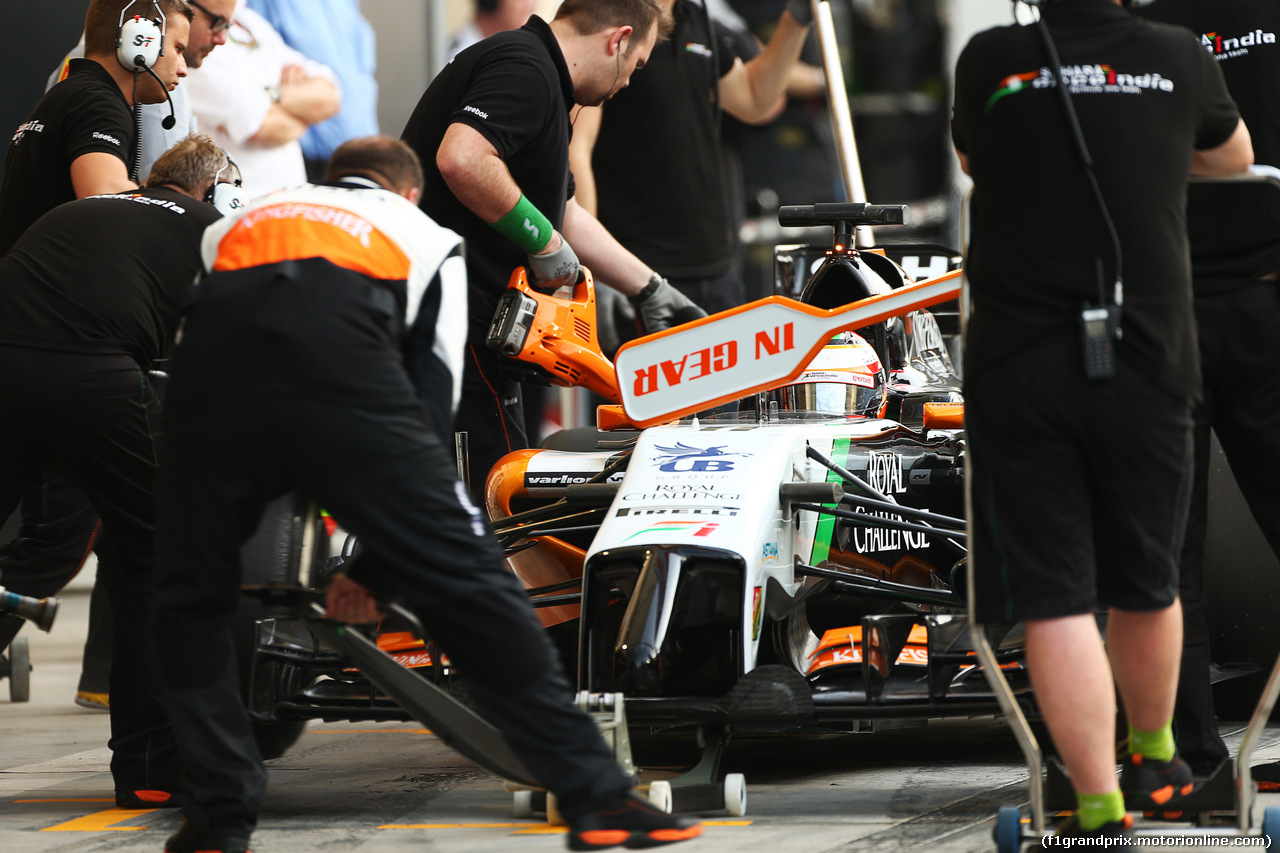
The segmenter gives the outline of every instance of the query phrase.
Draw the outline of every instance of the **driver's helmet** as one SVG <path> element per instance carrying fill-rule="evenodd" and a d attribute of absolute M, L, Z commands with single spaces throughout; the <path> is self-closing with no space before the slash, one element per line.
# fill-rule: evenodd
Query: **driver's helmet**
<path fill-rule="evenodd" d="M 888 390 L 884 370 L 874 349 L 860 336 L 852 332 L 845 332 L 834 336 L 815 357 L 795 383 L 770 391 L 770 402 L 776 402 L 780 411 L 817 412 L 833 415 L 874 418 L 882 417 L 887 404 Z"/>

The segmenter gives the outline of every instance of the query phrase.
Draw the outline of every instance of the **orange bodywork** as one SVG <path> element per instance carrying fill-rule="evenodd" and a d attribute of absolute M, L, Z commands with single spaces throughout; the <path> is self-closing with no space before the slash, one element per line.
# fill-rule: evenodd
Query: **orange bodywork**
<path fill-rule="evenodd" d="M 506 558 L 507 565 L 527 589 L 541 587 L 582 578 L 586 551 L 555 537 L 541 536 L 533 539 L 537 544 Z M 498 520 L 512 516 L 512 502 L 530 495 L 524 483 L 529 461 L 541 451 L 529 449 L 516 451 L 505 456 L 495 465 L 486 481 L 486 507 L 491 519 Z M 537 608 L 535 612 L 545 627 L 579 618 L 581 611 L 579 604 Z"/>

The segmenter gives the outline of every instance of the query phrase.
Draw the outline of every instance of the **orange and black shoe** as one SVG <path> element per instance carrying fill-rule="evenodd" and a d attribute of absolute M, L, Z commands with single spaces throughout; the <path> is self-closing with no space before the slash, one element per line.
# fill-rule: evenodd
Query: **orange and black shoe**
<path fill-rule="evenodd" d="M 250 853 L 247 840 L 240 841 L 222 842 L 199 838 L 189 824 L 184 820 L 178 831 L 165 842 L 164 853 Z"/>
<path fill-rule="evenodd" d="M 1169 761 L 1161 761 L 1133 753 L 1125 759 L 1122 769 L 1120 787 L 1124 795 L 1126 809 L 1148 813 L 1164 812 L 1172 820 L 1171 814 L 1178 811 L 1179 801 L 1197 788 L 1189 765 L 1177 754 Z"/>
<path fill-rule="evenodd" d="M 175 808 L 179 806 L 178 797 L 171 793 L 160 790 L 138 789 L 140 790 L 116 790 L 115 795 L 116 808 L 125 809 L 154 809 Z"/>
<path fill-rule="evenodd" d="M 568 836 L 568 848 L 575 851 L 593 851 L 618 846 L 634 849 L 648 848 L 692 839 L 702 834 L 703 827 L 697 819 L 689 816 L 664 813 L 633 792 L 611 804 L 587 813 L 571 821 Z"/>
<path fill-rule="evenodd" d="M 1280 792 L 1280 762 L 1271 762 L 1271 763 L 1256 765 L 1251 768 L 1251 774 L 1258 792 Z"/>

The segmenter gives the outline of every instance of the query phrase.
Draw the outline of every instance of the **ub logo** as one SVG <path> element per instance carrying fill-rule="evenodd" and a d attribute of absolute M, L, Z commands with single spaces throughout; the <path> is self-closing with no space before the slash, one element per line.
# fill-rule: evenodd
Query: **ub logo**
<path fill-rule="evenodd" d="M 679 442 L 674 447 L 654 446 L 665 455 L 655 458 L 654 463 L 663 472 L 721 472 L 734 470 L 734 462 L 726 458 L 730 456 L 748 457 L 752 454 L 729 452 L 724 452 L 724 445 L 705 448 L 692 447 Z"/>

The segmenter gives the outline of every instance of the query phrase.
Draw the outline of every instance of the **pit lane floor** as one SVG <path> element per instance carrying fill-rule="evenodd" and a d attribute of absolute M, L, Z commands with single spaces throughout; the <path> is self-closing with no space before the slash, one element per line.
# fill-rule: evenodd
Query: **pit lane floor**
<path fill-rule="evenodd" d="M 746 775 L 749 798 L 747 816 L 707 815 L 705 837 L 676 848 L 691 853 L 766 851 L 773 853 L 928 850 L 949 853 L 994 850 L 990 834 L 998 806 L 1026 802 L 1025 769 L 1008 728 L 990 719 L 949 722 L 867 735 L 733 740 L 725 760 L 726 770 Z M 442 746 L 432 735 L 411 724 L 314 723 L 289 754 L 270 763 L 270 787 L 253 847 L 259 853 L 426 850 L 435 853 L 514 853 L 565 850 L 563 832 L 536 820 L 517 820 L 499 781 Z M 28 629 L 34 666 L 30 702 L 8 703 L 8 682 L 0 681 L 0 852 L 15 853 L 158 851 L 179 822 L 175 811 L 120 811 L 113 808 L 107 749 L 108 717 L 73 706 L 88 600 L 84 592 L 69 595 L 51 635 Z M 650 742 L 638 747 L 654 778 L 669 778 L 690 754 L 688 745 Z M 1280 726 L 1271 726 L 1263 736 L 1258 758 L 1280 758 Z M 1264 795 L 1256 808 L 1272 805 L 1280 805 L 1280 795 Z M 1241 727 L 1231 726 L 1228 741 L 1234 749 Z"/>

